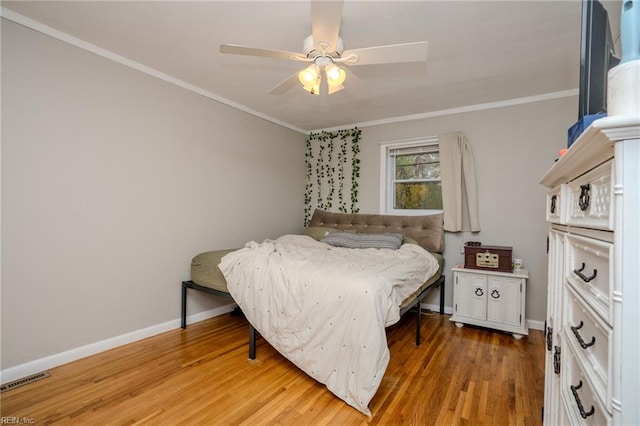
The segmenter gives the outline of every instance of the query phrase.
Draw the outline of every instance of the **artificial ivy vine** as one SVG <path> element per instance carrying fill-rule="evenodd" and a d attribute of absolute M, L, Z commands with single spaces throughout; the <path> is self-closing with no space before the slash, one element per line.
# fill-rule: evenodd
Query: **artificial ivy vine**
<path fill-rule="evenodd" d="M 348 205 L 351 213 L 357 213 L 359 210 L 357 206 L 358 192 L 358 179 L 360 174 L 359 145 L 361 130 L 357 128 L 332 132 L 323 131 L 318 133 L 310 133 L 306 143 L 305 163 L 306 173 L 306 181 L 304 201 L 305 205 L 304 225 L 308 226 L 314 208 L 330 211 L 333 207 L 337 191 L 337 207 L 339 212 L 348 213 Z M 345 167 L 350 161 L 351 175 L 350 183 L 351 197 L 348 203 L 345 199 L 345 189 L 346 171 Z M 338 137 L 340 142 L 334 142 Z M 349 151 L 349 142 L 352 147 Z"/>

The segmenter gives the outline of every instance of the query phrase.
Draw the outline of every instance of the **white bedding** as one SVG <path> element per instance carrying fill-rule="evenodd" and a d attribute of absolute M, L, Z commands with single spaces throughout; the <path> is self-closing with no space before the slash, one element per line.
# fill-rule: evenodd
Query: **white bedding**
<path fill-rule="evenodd" d="M 429 252 L 414 244 L 404 244 L 399 250 L 338 248 L 302 235 L 286 235 L 274 240 L 247 243 L 245 247 L 224 256 L 219 266 L 226 279 L 229 291 L 255 329 L 279 352 L 316 380 L 326 385 L 329 390 L 349 404 L 365 414 L 370 415 L 368 405 L 378 388 L 389 361 L 389 352 L 386 339 L 385 327 L 399 321 L 399 305 L 438 270 L 438 262 Z"/>

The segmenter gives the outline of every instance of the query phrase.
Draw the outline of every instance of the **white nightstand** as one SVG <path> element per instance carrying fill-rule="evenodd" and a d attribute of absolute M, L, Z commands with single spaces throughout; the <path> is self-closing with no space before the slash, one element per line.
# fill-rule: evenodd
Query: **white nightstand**
<path fill-rule="evenodd" d="M 519 339 L 528 334 L 528 329 L 525 316 L 526 284 L 528 277 L 528 270 L 517 270 L 512 273 L 460 268 L 453 268 L 453 292 L 454 312 L 450 320 L 455 322 L 457 327 L 462 327 L 465 323 L 509 332 L 513 333 L 514 338 Z"/>

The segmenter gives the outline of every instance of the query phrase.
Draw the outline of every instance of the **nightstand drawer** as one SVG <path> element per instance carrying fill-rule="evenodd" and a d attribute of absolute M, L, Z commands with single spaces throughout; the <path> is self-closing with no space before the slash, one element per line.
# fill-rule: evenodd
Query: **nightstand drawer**
<path fill-rule="evenodd" d="M 610 160 L 582 176 L 568 183 L 567 199 L 567 224 L 600 229 L 613 230 L 613 208 L 612 185 L 613 161 Z"/>
<path fill-rule="evenodd" d="M 613 249 L 612 244 L 595 239 L 568 234 L 566 240 L 567 259 L 565 273 L 566 279 L 586 301 L 610 326 L 613 322 L 612 317 L 611 300 L 613 277 L 612 279 Z"/>
<path fill-rule="evenodd" d="M 563 318 L 565 322 L 564 329 L 564 341 L 571 345 L 574 352 L 586 375 L 592 379 L 594 388 L 604 406 L 611 411 L 612 366 L 610 362 L 610 355 L 613 349 L 612 329 L 589 307 L 585 305 L 580 296 L 569 286 L 565 285 Z"/>

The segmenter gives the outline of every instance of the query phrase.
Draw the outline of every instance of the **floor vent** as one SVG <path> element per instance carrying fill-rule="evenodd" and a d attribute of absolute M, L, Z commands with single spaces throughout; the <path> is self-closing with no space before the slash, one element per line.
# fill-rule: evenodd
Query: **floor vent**
<path fill-rule="evenodd" d="M 51 375 L 45 371 L 29 376 L 4 384 L 0 385 L 0 392 L 4 392 L 36 381 L 49 377 Z"/>

